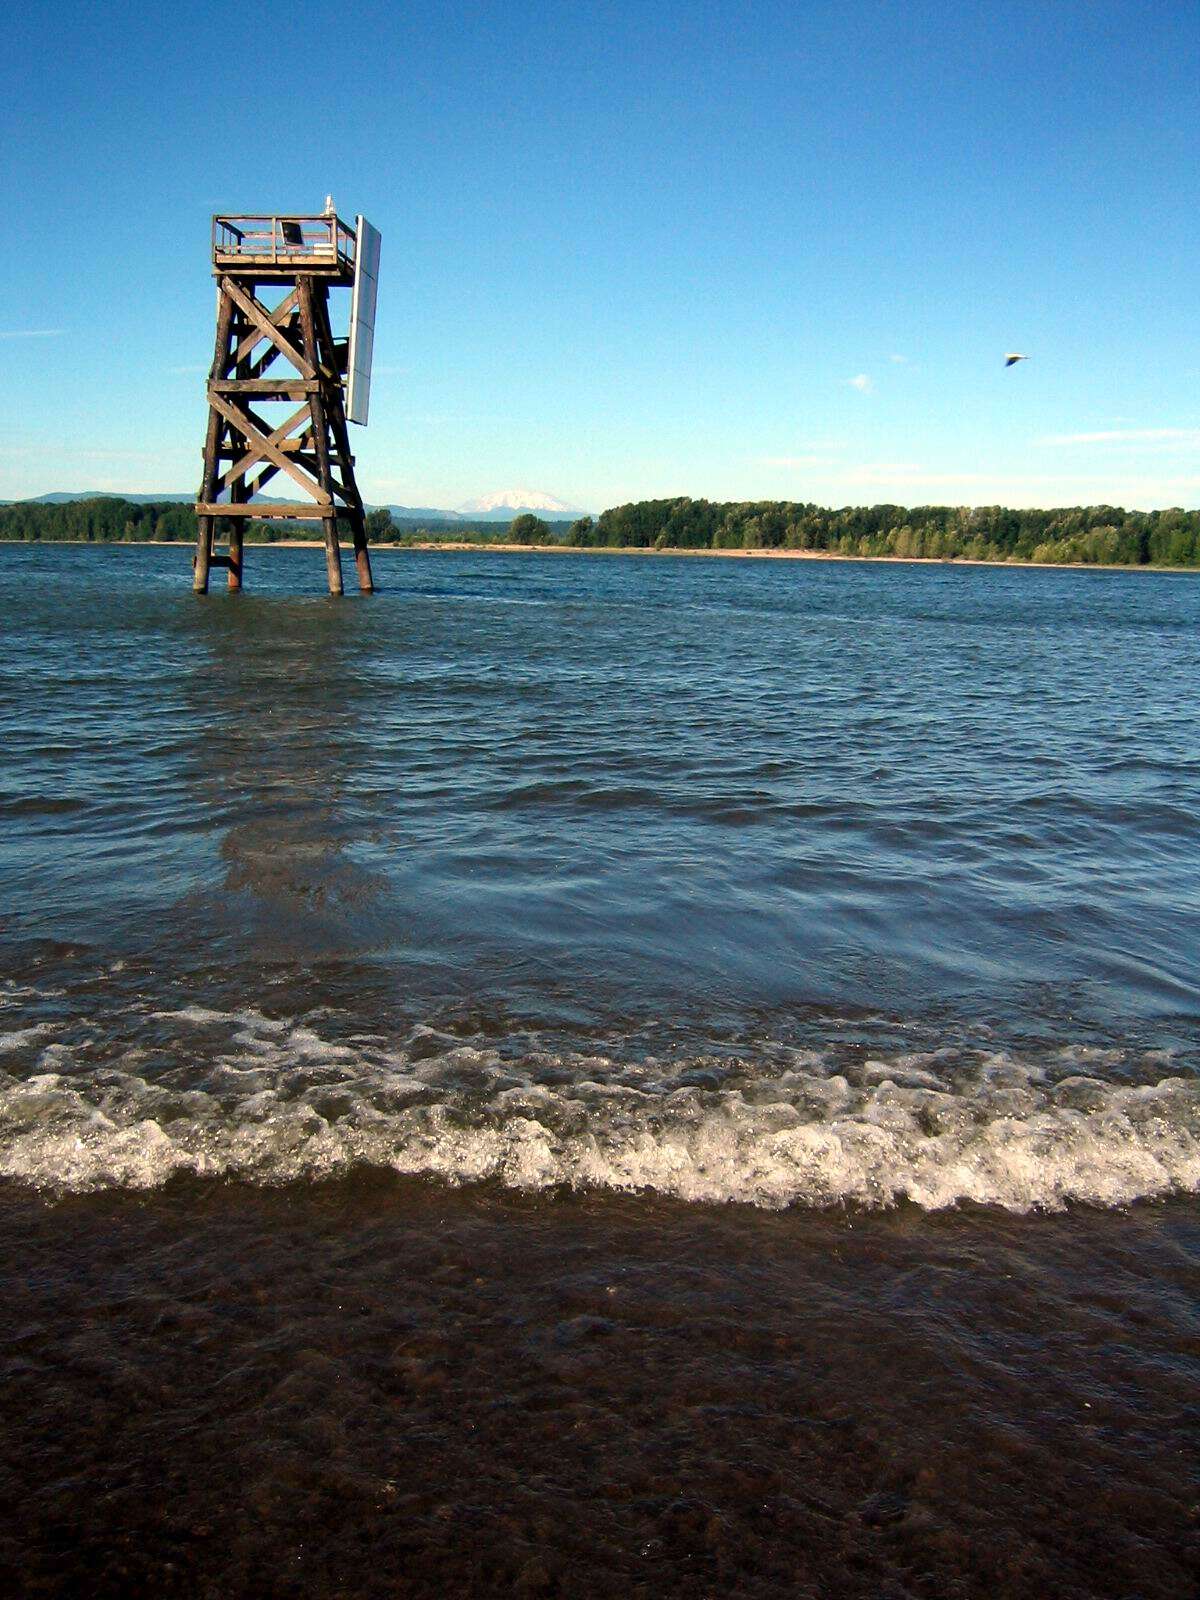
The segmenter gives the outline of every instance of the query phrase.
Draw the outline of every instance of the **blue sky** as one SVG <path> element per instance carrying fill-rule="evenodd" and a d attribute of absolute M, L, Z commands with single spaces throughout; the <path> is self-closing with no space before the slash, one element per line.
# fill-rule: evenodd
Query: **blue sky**
<path fill-rule="evenodd" d="M 1200 209 L 1196 189 L 1200 90 L 1200 13 L 1193 2 L 1108 0 L 693 3 L 303 4 L 44 5 L 33 0 L 8 18 L 0 77 L 0 171 L 12 206 L 0 262 L 0 498 L 79 488 L 187 490 L 198 478 L 213 311 L 207 221 L 214 210 L 319 210 L 329 189 L 344 216 L 363 210 L 384 234 L 371 427 L 355 431 L 361 487 L 368 500 L 442 506 L 518 483 L 590 509 L 658 494 L 850 503 L 1200 504 Z M 1005 371 L 1008 349 L 1031 359 Z"/>

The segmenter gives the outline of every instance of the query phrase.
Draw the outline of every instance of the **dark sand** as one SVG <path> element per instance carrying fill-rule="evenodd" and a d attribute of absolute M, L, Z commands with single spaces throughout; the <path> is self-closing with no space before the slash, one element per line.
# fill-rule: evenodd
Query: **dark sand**
<path fill-rule="evenodd" d="M 994 1214 L 852 1216 L 688 1207 L 641 1197 L 561 1198 L 452 1190 L 364 1175 L 348 1183 L 272 1192 L 234 1185 L 179 1184 L 149 1200 L 118 1193 L 54 1204 L 8 1192 L 0 1232 L 0 1345 L 6 1420 L 0 1445 L 0 1587 L 11 1596 L 163 1597 L 569 1596 L 1004 1597 L 1179 1598 L 1194 1591 L 1200 1547 L 1196 1485 L 1197 1221 L 1187 1205 L 1023 1219 Z"/>

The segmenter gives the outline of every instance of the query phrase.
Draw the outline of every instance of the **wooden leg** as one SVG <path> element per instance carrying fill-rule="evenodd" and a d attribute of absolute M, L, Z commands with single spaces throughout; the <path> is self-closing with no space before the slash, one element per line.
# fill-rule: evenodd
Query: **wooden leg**
<path fill-rule="evenodd" d="M 208 516 L 200 516 L 198 520 L 198 535 L 196 552 L 193 565 L 193 591 L 197 594 L 208 594 L 209 574 L 212 547 L 213 519 Z"/>
<path fill-rule="evenodd" d="M 309 399 L 312 419 L 312 442 L 317 464 L 317 475 L 323 499 L 334 504 L 334 485 L 329 447 L 328 425 L 320 379 Z M 321 354 L 317 336 L 314 309 L 314 288 L 312 279 L 306 275 L 297 280 L 297 298 L 305 356 L 313 372 L 321 373 Z M 331 595 L 343 595 L 343 586 L 335 515 L 324 519 L 329 588 Z M 333 374 L 324 381 L 332 388 Z"/>
<path fill-rule="evenodd" d="M 228 590 L 240 593 L 242 587 L 243 543 L 244 518 L 228 519 L 230 526 L 228 549 Z"/>
<path fill-rule="evenodd" d="M 365 518 L 360 511 L 352 519 L 352 526 L 355 556 L 360 592 L 367 594 L 375 593 L 368 548 L 365 531 Z"/>
<path fill-rule="evenodd" d="M 212 406 L 210 401 L 204 455 L 204 466 L 200 496 L 201 503 L 210 503 L 214 500 L 219 469 L 219 449 L 224 426 L 223 419 Z M 210 380 L 225 377 L 229 364 L 229 347 L 233 316 L 233 306 L 222 279 L 219 291 L 216 336 Z M 208 594 L 214 527 L 214 518 L 202 514 L 198 519 L 198 538 L 193 574 L 193 591 L 197 594 Z"/>
<path fill-rule="evenodd" d="M 341 488 L 352 530 L 359 587 L 362 593 L 375 593 L 365 529 L 365 515 L 354 479 L 354 459 L 350 448 L 340 383 L 333 383 L 322 394 L 322 411 L 341 473 Z M 322 284 L 313 284 L 309 296 L 307 311 L 302 302 L 300 309 L 301 322 L 308 316 L 311 322 L 315 353 L 312 359 L 323 361 L 331 373 L 340 372 L 339 358 L 329 321 L 326 286 Z"/>
<path fill-rule="evenodd" d="M 335 518 L 326 518 L 323 522 L 326 550 L 329 591 L 331 595 L 341 596 L 344 592 L 336 520 Z"/>

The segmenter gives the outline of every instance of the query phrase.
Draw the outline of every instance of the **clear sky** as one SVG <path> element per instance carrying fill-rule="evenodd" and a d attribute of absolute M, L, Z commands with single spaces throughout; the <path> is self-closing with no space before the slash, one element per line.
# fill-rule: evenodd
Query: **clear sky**
<path fill-rule="evenodd" d="M 383 232 L 372 424 L 354 435 L 367 500 L 445 506 L 511 484 L 541 489 L 588 509 L 660 494 L 851 503 L 1200 504 L 1200 204 L 1200 11 L 1193 0 L 786 0 L 548 0 L 482 4 L 45 4 L 27 0 L 8 14 L 0 76 L 0 169 L 9 206 L 0 263 L 0 498 L 76 489 L 185 490 L 198 481 L 213 317 L 208 215 L 215 210 L 319 211 L 329 190 L 344 217 L 362 210 Z M 1005 371 L 1008 349 L 1031 358 Z"/>

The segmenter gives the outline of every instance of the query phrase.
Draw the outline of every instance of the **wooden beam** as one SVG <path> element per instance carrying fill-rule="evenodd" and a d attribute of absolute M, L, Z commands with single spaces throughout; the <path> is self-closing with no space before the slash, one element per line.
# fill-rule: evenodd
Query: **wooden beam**
<path fill-rule="evenodd" d="M 249 517 L 259 520 L 283 519 L 320 521 L 327 517 L 331 511 L 341 510 L 330 502 L 282 503 L 257 504 L 201 503 L 196 505 L 197 514 L 207 517 Z"/>
<path fill-rule="evenodd" d="M 344 496 L 349 503 L 348 512 L 351 528 L 360 593 L 375 593 L 367 539 L 365 512 L 353 473 L 353 456 L 350 449 L 342 383 L 329 386 L 327 418 L 339 464 Z M 328 315 L 327 290 L 323 285 L 312 295 L 316 337 L 327 361 L 339 372 L 346 369 L 340 360 Z"/>
<path fill-rule="evenodd" d="M 254 395 L 260 398 L 293 398 L 305 394 L 316 392 L 319 386 L 315 379 L 272 378 L 268 379 L 226 379 L 210 380 L 208 387 L 211 393 L 241 393 Z"/>
<path fill-rule="evenodd" d="M 276 261 L 269 255 L 253 256 L 218 254 L 213 257 L 214 265 L 213 275 L 219 279 L 226 276 L 268 282 L 288 282 L 293 280 L 299 270 L 323 280 L 350 286 L 354 280 L 353 267 L 341 259 L 335 264 L 331 258 L 296 256 Z"/>
<path fill-rule="evenodd" d="M 350 448 L 347 423 L 345 415 L 343 390 L 340 382 L 329 392 L 326 414 L 343 482 L 348 485 L 348 496 L 352 503 L 362 507 L 353 471 L 354 460 Z M 328 314 L 327 292 L 314 296 L 314 315 L 318 340 L 323 344 L 328 359 L 332 354 L 334 342 Z"/>
<path fill-rule="evenodd" d="M 298 458 L 311 448 L 302 438 L 286 438 L 276 442 L 279 449 Z M 218 451 L 218 455 L 222 460 L 235 461 L 245 450 L 244 444 L 231 444 L 227 442 L 221 445 Z"/>
<path fill-rule="evenodd" d="M 285 438 L 277 442 L 278 448 L 286 453 L 294 456 L 299 459 L 311 448 L 300 438 Z M 244 444 L 237 444 L 223 443 L 217 454 L 222 460 L 235 461 L 245 450 Z"/>
<path fill-rule="evenodd" d="M 201 503 L 211 502 L 215 497 L 219 465 L 218 448 L 221 442 L 222 418 L 210 405 L 207 430 L 202 481 L 198 498 Z M 193 591 L 198 594 L 207 594 L 212 556 L 213 523 L 211 517 L 199 514 L 196 552 L 193 567 Z M 212 371 L 217 374 L 227 370 L 234 302 L 222 291 L 218 298 L 217 323 Z"/>
<path fill-rule="evenodd" d="M 244 521 L 234 518 L 228 524 L 227 553 L 227 586 L 230 592 L 240 592 L 242 587 Z M 245 479 L 245 472 L 236 470 L 221 481 L 228 487 L 230 502 L 236 504 L 247 503 L 251 498 Z M 236 367 L 237 376 L 244 376 L 247 363 L 244 358 Z M 230 442 L 237 443 L 237 437 L 231 429 Z M 245 438 L 244 433 L 240 441 L 244 448 Z"/>
<path fill-rule="evenodd" d="M 313 440 L 318 461 L 320 484 L 332 504 L 333 488 L 329 449 L 329 441 L 322 386 L 310 399 L 313 427 Z M 315 371 L 320 369 L 321 361 L 313 309 L 314 293 L 312 278 L 301 276 L 297 281 L 299 311 L 303 331 L 305 357 Z M 343 594 L 343 582 L 335 516 L 327 516 L 323 523 L 325 539 L 329 592 L 334 595 Z"/>

